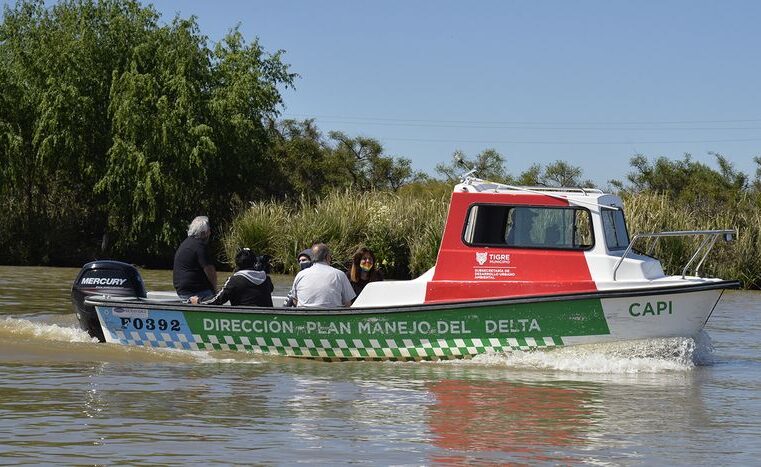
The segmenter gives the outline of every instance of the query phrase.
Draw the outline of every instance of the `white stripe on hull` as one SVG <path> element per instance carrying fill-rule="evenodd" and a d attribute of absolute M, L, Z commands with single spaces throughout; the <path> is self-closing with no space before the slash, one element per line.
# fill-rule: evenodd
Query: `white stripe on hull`
<path fill-rule="evenodd" d="M 569 345 L 668 337 L 692 337 L 698 334 L 705 324 L 721 295 L 721 289 L 684 293 L 637 296 L 633 297 L 602 299 L 604 314 L 610 330 L 610 335 L 563 337 L 564 344 Z"/>

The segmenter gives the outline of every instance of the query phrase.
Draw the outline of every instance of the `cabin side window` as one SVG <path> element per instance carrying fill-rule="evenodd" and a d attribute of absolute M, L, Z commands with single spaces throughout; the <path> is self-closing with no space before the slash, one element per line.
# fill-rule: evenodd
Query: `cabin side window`
<path fill-rule="evenodd" d="M 609 250 L 617 250 L 626 249 L 629 244 L 629 238 L 624 217 L 622 210 L 602 209 L 601 214 L 603 228 L 606 240 L 606 244 Z"/>
<path fill-rule="evenodd" d="M 523 206 L 487 205 L 471 205 L 468 215 L 463 237 L 466 244 L 476 246 L 486 246 L 567 249 L 587 249 L 592 247 L 594 242 L 590 213 L 587 209 Z"/>

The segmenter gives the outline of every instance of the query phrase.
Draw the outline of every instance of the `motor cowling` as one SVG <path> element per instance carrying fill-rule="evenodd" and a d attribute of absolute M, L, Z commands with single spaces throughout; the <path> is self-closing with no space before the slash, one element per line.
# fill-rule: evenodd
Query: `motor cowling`
<path fill-rule="evenodd" d="M 110 260 L 100 260 L 85 264 L 78 274 L 71 291 L 72 302 L 81 328 L 86 331 L 90 336 L 98 338 L 102 343 L 106 341 L 94 306 L 86 305 L 84 300 L 91 295 L 105 295 L 117 297 L 140 297 L 145 298 L 147 294 L 141 275 L 135 267 L 126 263 Z"/>

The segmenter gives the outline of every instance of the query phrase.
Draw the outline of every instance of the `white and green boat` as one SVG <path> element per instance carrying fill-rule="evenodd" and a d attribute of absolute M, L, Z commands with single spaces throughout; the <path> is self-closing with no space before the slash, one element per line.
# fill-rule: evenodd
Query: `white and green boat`
<path fill-rule="evenodd" d="M 84 266 L 74 284 L 72 296 L 80 323 L 91 335 L 109 343 L 194 350 L 232 350 L 326 360 L 432 360 L 474 357 L 479 354 L 602 342 L 696 335 L 705 325 L 725 289 L 739 287 L 739 282 L 701 277 L 699 271 L 717 239 L 731 240 L 733 230 L 689 231 L 641 234 L 629 239 L 620 198 L 597 190 L 512 187 L 468 178 L 454 189 L 436 266 L 415 280 L 369 283 L 351 308 L 329 309 L 297 308 L 270 308 L 194 305 L 146 292 L 136 268 L 116 261 L 97 261 Z M 688 235 L 704 238 L 680 275 L 665 275 L 658 259 L 633 250 L 637 239 Z"/>

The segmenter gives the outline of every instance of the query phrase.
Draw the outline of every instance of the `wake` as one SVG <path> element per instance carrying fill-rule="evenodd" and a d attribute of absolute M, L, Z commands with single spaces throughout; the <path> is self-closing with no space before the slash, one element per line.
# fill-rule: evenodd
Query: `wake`
<path fill-rule="evenodd" d="M 71 327 L 32 321 L 27 319 L 6 317 L 0 320 L 0 338 L 29 339 L 38 339 L 51 341 L 72 342 L 97 342 L 97 339 L 90 337 L 87 332 L 77 328 Z"/>
<path fill-rule="evenodd" d="M 471 360 L 478 365 L 501 366 L 526 370 L 553 370 L 579 373 L 602 374 L 629 374 L 691 371 L 696 367 L 714 364 L 712 340 L 704 330 L 694 338 L 678 337 L 598 344 L 579 345 L 543 350 L 480 355 Z"/>

